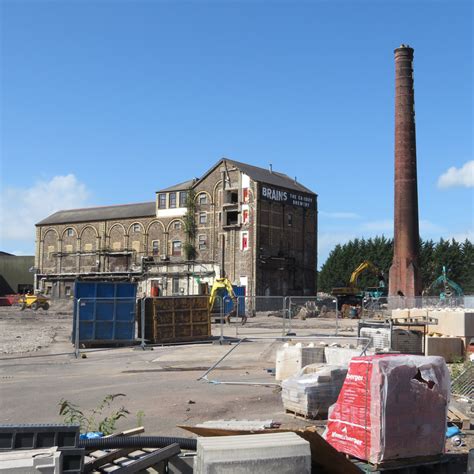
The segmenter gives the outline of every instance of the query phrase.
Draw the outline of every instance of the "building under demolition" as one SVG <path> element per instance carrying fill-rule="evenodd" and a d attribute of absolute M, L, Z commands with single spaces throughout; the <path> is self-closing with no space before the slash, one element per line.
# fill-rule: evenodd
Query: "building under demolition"
<path fill-rule="evenodd" d="M 203 294 L 216 278 L 224 274 L 235 284 L 246 287 L 246 295 L 307 295 L 316 293 L 317 243 L 317 195 L 288 175 L 227 159 L 222 159 L 201 177 L 158 191 L 154 202 L 58 211 L 36 225 L 35 285 L 37 289 L 57 298 L 72 296 L 74 280 L 117 280 L 138 281 L 140 292 L 155 295 Z"/>

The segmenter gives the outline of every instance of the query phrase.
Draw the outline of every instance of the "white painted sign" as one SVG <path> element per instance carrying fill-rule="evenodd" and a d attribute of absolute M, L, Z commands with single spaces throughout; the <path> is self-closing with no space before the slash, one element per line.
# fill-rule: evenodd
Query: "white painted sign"
<path fill-rule="evenodd" d="M 272 201 L 303 208 L 315 208 L 315 196 L 306 193 L 302 193 L 295 191 L 268 185 L 262 183 L 261 188 L 261 199 Z"/>

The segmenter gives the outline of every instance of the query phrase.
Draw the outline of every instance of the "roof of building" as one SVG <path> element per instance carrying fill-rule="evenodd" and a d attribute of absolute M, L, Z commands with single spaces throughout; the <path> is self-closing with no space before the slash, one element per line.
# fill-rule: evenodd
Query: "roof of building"
<path fill-rule="evenodd" d="M 228 159 L 224 159 L 220 161 L 225 161 L 233 164 L 252 179 L 255 181 L 260 182 L 308 193 L 315 194 L 313 191 L 296 181 L 296 178 L 292 178 L 283 173 L 267 169 Z"/>
<path fill-rule="evenodd" d="M 43 225 L 71 223 L 121 219 L 156 216 L 156 203 L 154 202 L 137 203 L 131 204 L 96 207 L 58 211 L 39 222 L 35 225 Z"/>
<path fill-rule="evenodd" d="M 164 189 L 159 189 L 161 190 L 157 191 L 159 193 L 164 192 L 177 191 L 182 190 L 186 190 L 192 187 L 198 180 L 198 178 L 193 178 L 195 179 L 188 180 L 184 182 L 173 185 Z"/>

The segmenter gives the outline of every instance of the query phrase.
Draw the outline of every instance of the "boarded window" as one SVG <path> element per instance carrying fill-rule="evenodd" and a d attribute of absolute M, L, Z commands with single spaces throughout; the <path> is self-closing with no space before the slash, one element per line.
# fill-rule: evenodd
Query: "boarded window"
<path fill-rule="evenodd" d="M 65 251 L 66 253 L 70 253 L 73 252 L 73 245 L 72 245 L 68 244 L 70 245 L 65 245 Z"/>
<path fill-rule="evenodd" d="M 51 258 L 53 253 L 55 252 L 55 247 L 53 246 L 48 246 L 48 258 Z"/>
<path fill-rule="evenodd" d="M 121 242 L 113 242 L 112 246 L 113 250 L 121 250 L 122 246 Z"/>
<path fill-rule="evenodd" d="M 244 209 L 242 212 L 242 220 L 243 224 L 245 224 L 249 222 L 249 211 L 248 209 Z"/>
<path fill-rule="evenodd" d="M 140 241 L 133 241 L 132 244 L 132 248 L 136 253 L 140 252 Z"/>
<path fill-rule="evenodd" d="M 249 189 L 247 188 L 243 188 L 242 191 L 242 199 L 244 203 L 248 203 L 249 201 Z"/>
<path fill-rule="evenodd" d="M 87 251 L 92 251 L 93 247 L 93 245 L 89 243 L 84 245 L 84 250 Z"/>

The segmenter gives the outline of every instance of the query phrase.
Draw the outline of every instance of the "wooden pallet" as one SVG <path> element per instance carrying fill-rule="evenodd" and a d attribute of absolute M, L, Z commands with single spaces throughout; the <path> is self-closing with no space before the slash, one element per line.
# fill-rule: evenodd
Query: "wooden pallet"
<path fill-rule="evenodd" d="M 326 424 L 327 420 L 320 415 L 318 415 L 315 417 L 308 415 L 303 414 L 287 409 L 285 409 L 285 413 L 299 419 L 306 421 L 310 421 L 314 423 L 316 425 Z"/>
<path fill-rule="evenodd" d="M 456 425 L 463 430 L 469 430 L 471 426 L 470 420 L 468 416 L 453 406 L 449 406 L 448 411 L 448 421 Z"/>
<path fill-rule="evenodd" d="M 393 470 L 435 464 L 443 462 L 443 455 L 421 456 L 412 458 L 392 460 L 383 461 L 379 463 L 371 463 L 367 461 L 356 461 L 356 465 L 363 467 L 363 471 L 368 472 L 376 472 L 386 470 Z"/>

